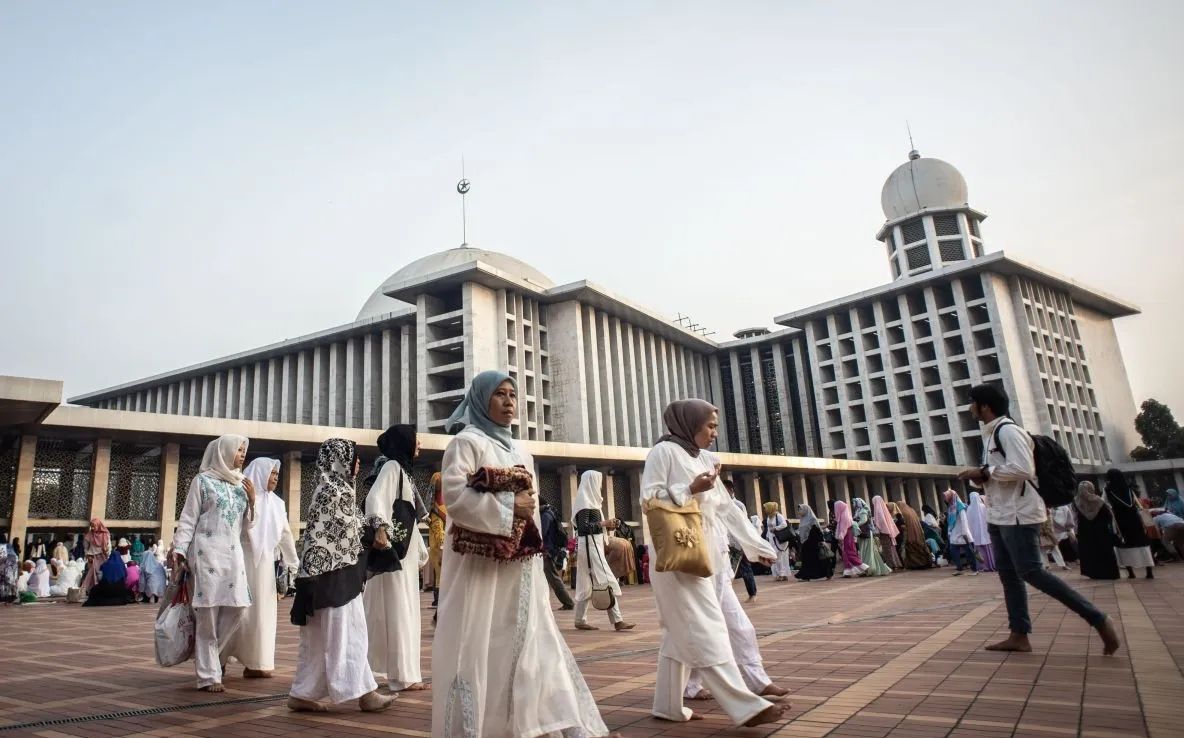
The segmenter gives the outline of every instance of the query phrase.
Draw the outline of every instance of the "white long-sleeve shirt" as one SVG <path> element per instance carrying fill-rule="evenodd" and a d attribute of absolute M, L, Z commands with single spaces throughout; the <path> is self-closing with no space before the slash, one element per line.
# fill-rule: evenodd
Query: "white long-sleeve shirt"
<path fill-rule="evenodd" d="M 1000 417 L 983 427 L 983 462 L 988 468 L 989 477 L 984 486 L 984 493 L 988 499 L 987 518 L 990 525 L 1022 525 L 1043 523 L 1047 517 L 1046 509 L 1036 488 L 1028 483 L 1035 478 L 1034 453 L 1034 443 L 1028 433 L 1005 417 Z M 1001 423 L 1010 424 L 999 431 L 998 443 L 1002 450 L 995 444 L 995 431 Z"/>

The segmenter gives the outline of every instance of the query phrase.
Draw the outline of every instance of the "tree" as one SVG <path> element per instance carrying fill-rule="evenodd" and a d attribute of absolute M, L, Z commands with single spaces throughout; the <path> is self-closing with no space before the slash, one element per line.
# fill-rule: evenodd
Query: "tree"
<path fill-rule="evenodd" d="M 1131 457 L 1137 461 L 1143 461 L 1184 457 L 1184 429 L 1176 422 L 1170 409 L 1165 405 L 1154 399 L 1148 399 L 1142 403 L 1140 411 L 1135 420 L 1135 427 L 1144 443 L 1131 451 Z"/>

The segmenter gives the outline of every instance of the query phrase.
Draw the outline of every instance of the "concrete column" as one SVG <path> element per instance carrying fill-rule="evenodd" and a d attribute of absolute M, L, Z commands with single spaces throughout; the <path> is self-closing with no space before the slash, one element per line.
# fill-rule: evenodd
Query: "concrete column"
<path fill-rule="evenodd" d="M 598 325 L 600 348 L 596 355 L 597 368 L 601 379 L 601 403 L 602 429 L 601 442 L 616 446 L 618 442 L 618 424 L 616 376 L 614 371 L 615 355 L 608 314 L 599 311 L 596 316 Z"/>
<path fill-rule="evenodd" d="M 576 467 L 571 465 L 559 467 L 557 471 L 558 475 L 561 494 L 561 519 L 566 521 L 571 519 L 578 487 L 578 476 Z"/>
<path fill-rule="evenodd" d="M 811 507 L 820 519 L 829 519 L 829 513 L 827 502 L 831 497 L 831 493 L 828 478 L 824 475 L 810 477 L 810 491 Z"/>
<path fill-rule="evenodd" d="M 407 424 L 415 422 L 419 428 L 426 429 L 426 424 L 428 420 L 426 408 L 421 416 L 418 412 L 418 408 L 413 407 L 412 398 L 416 398 L 427 392 L 426 383 L 422 385 L 418 384 L 417 370 L 412 358 L 411 338 L 410 329 L 404 325 L 400 330 L 400 363 L 399 422 Z"/>
<path fill-rule="evenodd" d="M 776 377 L 765 377 L 759 346 L 751 346 L 749 353 L 749 357 L 752 364 L 756 402 L 756 408 L 746 408 L 746 414 L 756 413 L 758 422 L 761 448 L 762 452 L 768 454 L 772 453 L 772 436 L 770 428 L 771 423 L 770 419 L 771 413 L 767 406 L 765 386 L 767 382 L 774 382 Z M 749 439 L 751 443 L 758 439 Z"/>
<path fill-rule="evenodd" d="M 738 438 L 729 440 L 731 444 L 731 449 L 744 453 L 751 453 L 752 446 L 748 437 L 747 414 L 749 410 L 745 405 L 743 389 L 744 385 L 739 363 L 739 356 L 737 351 L 733 350 L 728 352 L 727 359 L 730 363 L 734 409 Z"/>
<path fill-rule="evenodd" d="M 345 383 L 347 379 L 345 364 L 344 348 L 342 344 L 334 343 L 329 346 L 329 388 L 327 424 L 333 426 L 339 426 L 344 424 L 345 416 Z"/>
<path fill-rule="evenodd" d="M 286 423 L 297 422 L 296 404 L 297 398 L 297 354 L 285 354 L 282 359 L 282 369 L 280 408 L 280 421 Z"/>
<path fill-rule="evenodd" d="M 226 370 L 225 405 L 225 417 L 229 419 L 233 419 L 238 417 L 239 408 L 238 401 L 240 377 L 240 369 L 236 367 L 232 367 Z"/>
<path fill-rule="evenodd" d="M 870 491 L 867 478 L 863 476 L 851 476 L 852 484 L 851 495 L 865 499 L 870 504 L 871 497 L 876 493 Z"/>
<path fill-rule="evenodd" d="M 26 555 L 24 540 L 28 528 L 29 510 L 38 438 L 34 435 L 22 435 L 20 442 L 18 457 L 12 514 L 10 520 L 10 540 L 19 540 L 22 544 L 22 556 Z"/>
<path fill-rule="evenodd" d="M 309 351 L 303 350 L 298 353 L 297 365 L 296 388 L 297 394 L 295 406 L 295 414 L 294 423 L 307 424 L 311 422 L 312 404 L 312 356 Z"/>
<path fill-rule="evenodd" d="M 385 429 L 394 424 L 394 408 L 397 391 L 398 377 L 393 370 L 397 363 L 395 357 L 395 339 L 393 330 L 389 328 L 383 330 L 381 340 L 381 399 L 380 426 Z"/>
<path fill-rule="evenodd" d="M 89 517 L 106 519 L 106 509 L 108 490 L 112 441 L 108 437 L 94 441 L 90 511 Z"/>
<path fill-rule="evenodd" d="M 311 419 L 312 425 L 327 425 L 327 414 L 329 387 L 329 380 L 327 374 L 328 363 L 327 352 L 327 347 L 323 345 L 316 345 L 313 351 L 312 376 L 312 398 Z"/>
<path fill-rule="evenodd" d="M 380 364 L 381 360 L 381 337 L 369 335 L 363 338 L 363 376 L 362 399 L 362 427 L 371 429 L 378 428 L 380 413 L 376 413 L 376 404 L 375 399 L 381 392 Z"/>
<path fill-rule="evenodd" d="M 837 475 L 830 478 L 833 499 L 842 501 L 850 505 L 851 503 L 851 496 L 848 478 L 844 475 Z"/>
<path fill-rule="evenodd" d="M 790 501 L 793 505 L 793 512 L 796 516 L 796 509 L 799 504 L 807 504 L 813 506 L 809 498 L 807 482 L 805 475 L 796 474 L 791 477 L 790 496 Z"/>
<path fill-rule="evenodd" d="M 650 436 L 642 430 L 646 423 L 646 414 L 641 411 L 639 396 L 640 385 L 632 324 L 620 323 L 618 339 L 620 343 L 622 384 L 627 396 L 627 407 L 626 405 L 628 444 L 635 446 L 644 446 L 650 444 Z"/>
<path fill-rule="evenodd" d="M 768 498 L 778 503 L 781 511 L 786 517 L 794 517 L 796 513 L 796 505 L 791 509 L 789 503 L 791 500 L 787 498 L 783 474 L 774 474 L 767 477 L 766 486 Z"/>
<path fill-rule="evenodd" d="M 160 489 L 160 508 L 159 512 L 160 528 L 158 538 L 166 549 L 172 540 L 176 519 L 176 511 L 179 457 L 179 443 L 167 443 L 162 447 L 161 460 Z"/>
<path fill-rule="evenodd" d="M 346 340 L 345 365 L 345 409 L 344 424 L 348 427 L 358 427 L 361 420 L 361 412 L 362 388 L 357 380 L 362 369 L 358 354 L 359 344 L 357 338 L 353 337 Z"/>
<path fill-rule="evenodd" d="M 301 504 L 301 454 L 297 451 L 289 451 L 284 454 L 282 460 L 280 485 L 284 493 L 284 500 L 287 507 L 288 522 L 294 538 L 299 538 L 301 522 L 300 518 Z"/>
<path fill-rule="evenodd" d="M 213 417 L 213 383 L 211 375 L 207 374 L 201 377 L 200 404 L 200 412 L 194 414 L 204 417 Z"/>
<path fill-rule="evenodd" d="M 253 391 L 251 415 L 251 419 L 255 421 L 265 420 L 266 412 L 267 377 L 267 364 L 261 360 L 255 363 L 253 374 Z"/>
<path fill-rule="evenodd" d="M 281 397 L 283 388 L 281 375 L 282 361 L 279 357 L 272 357 L 267 364 L 267 386 L 266 415 L 264 420 L 276 422 L 281 421 Z"/>
<path fill-rule="evenodd" d="M 944 507 L 941 494 L 944 490 L 939 491 L 935 480 L 929 479 L 923 479 L 921 482 L 921 487 L 925 501 L 929 504 L 936 510 L 940 511 Z"/>
<path fill-rule="evenodd" d="M 607 473 L 607 470 L 602 469 L 603 477 L 603 484 L 602 497 L 603 507 L 602 512 L 605 520 L 615 517 L 615 492 L 613 476 Z"/>
<path fill-rule="evenodd" d="M 919 480 L 915 478 L 904 479 L 905 497 L 909 505 L 914 508 L 918 515 L 922 515 L 922 507 L 924 503 Z"/>

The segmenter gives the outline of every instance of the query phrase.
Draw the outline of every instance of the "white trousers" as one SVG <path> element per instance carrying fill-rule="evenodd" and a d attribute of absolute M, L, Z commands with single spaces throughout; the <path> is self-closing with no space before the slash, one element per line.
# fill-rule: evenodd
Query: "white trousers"
<path fill-rule="evenodd" d="M 707 688 L 712 692 L 717 703 L 728 715 L 736 726 L 740 726 L 773 704 L 754 694 L 745 686 L 738 668 L 733 661 L 708 667 L 698 667 L 696 671 Z M 670 658 L 659 656 L 652 715 L 660 718 L 681 722 L 690 720 L 693 711 L 683 706 L 683 695 L 688 675 L 688 668 L 682 663 Z"/>
<path fill-rule="evenodd" d="M 222 646 L 229 642 L 242 623 L 246 608 L 240 607 L 218 606 L 220 607 L 193 607 L 196 627 L 195 638 L 195 662 L 198 688 L 222 683 L 222 671 L 219 657 Z"/>
<path fill-rule="evenodd" d="M 591 601 L 591 596 L 590 598 L 575 601 L 574 615 L 576 623 L 586 623 L 587 612 Z M 620 607 L 620 597 L 615 597 L 613 606 L 607 611 L 610 623 L 614 625 L 623 620 Z"/>
<path fill-rule="evenodd" d="M 1046 549 L 1046 553 L 1050 554 L 1055 564 L 1063 569 L 1066 568 L 1066 563 L 1060 550 L 1059 547 L 1054 545 L 1051 549 Z"/>
<path fill-rule="evenodd" d="M 377 684 L 368 661 L 368 638 L 366 618 L 360 594 L 343 607 L 318 610 L 300 630 L 300 642 L 296 672 L 290 692 L 291 697 L 313 701 L 328 700 L 335 704 L 357 699 L 377 689 Z"/>

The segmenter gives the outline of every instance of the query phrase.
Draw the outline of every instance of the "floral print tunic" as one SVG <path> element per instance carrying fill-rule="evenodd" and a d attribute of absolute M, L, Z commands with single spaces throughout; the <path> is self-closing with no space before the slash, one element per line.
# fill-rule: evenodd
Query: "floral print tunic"
<path fill-rule="evenodd" d="M 253 603 L 247 580 L 242 538 L 253 522 L 248 515 L 247 495 L 244 488 L 203 473 L 196 476 L 190 486 L 174 540 L 175 551 L 186 558 L 191 576 L 192 607 L 246 607 Z"/>

